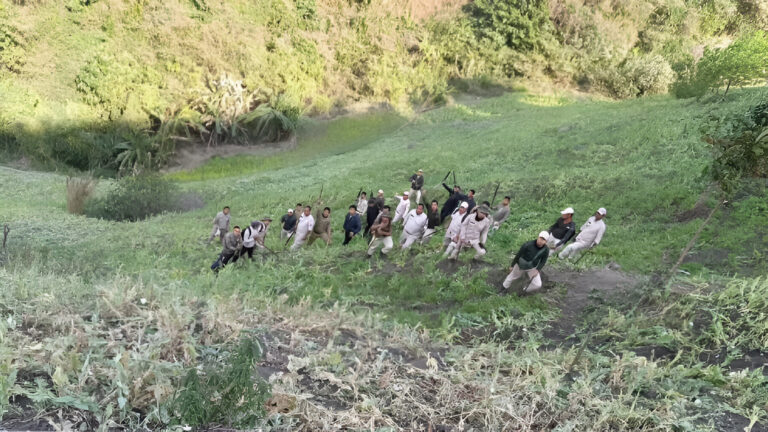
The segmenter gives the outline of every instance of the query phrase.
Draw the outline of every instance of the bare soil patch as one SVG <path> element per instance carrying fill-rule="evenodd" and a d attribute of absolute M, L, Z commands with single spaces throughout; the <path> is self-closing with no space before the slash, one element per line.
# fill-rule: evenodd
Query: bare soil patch
<path fill-rule="evenodd" d="M 160 172 L 167 173 L 171 173 L 179 171 L 190 170 L 201 166 L 214 157 L 228 157 L 242 155 L 251 155 L 268 156 L 280 152 L 290 150 L 295 148 L 297 144 L 297 139 L 295 134 L 285 140 L 273 143 L 265 143 L 245 145 L 227 144 L 212 146 L 208 146 L 198 142 L 192 143 L 186 143 L 177 145 L 176 151 L 166 166 Z"/>

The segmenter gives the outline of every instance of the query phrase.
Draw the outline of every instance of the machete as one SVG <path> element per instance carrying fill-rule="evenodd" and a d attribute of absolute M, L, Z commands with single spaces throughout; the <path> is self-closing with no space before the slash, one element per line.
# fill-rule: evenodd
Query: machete
<path fill-rule="evenodd" d="M 491 201 L 491 208 L 492 208 L 495 201 L 500 184 L 500 182 L 498 182 L 494 192 L 493 197 Z"/>

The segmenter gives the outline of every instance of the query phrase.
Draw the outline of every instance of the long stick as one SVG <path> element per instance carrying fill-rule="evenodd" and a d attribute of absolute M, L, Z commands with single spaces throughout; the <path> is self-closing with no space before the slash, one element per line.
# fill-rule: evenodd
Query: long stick
<path fill-rule="evenodd" d="M 591 248 L 589 249 L 583 253 L 579 257 L 574 263 L 574 266 L 576 263 L 577 265 L 579 261 L 588 254 L 593 253 L 593 251 Z"/>
<path fill-rule="evenodd" d="M 2 247 L 4 251 L 6 248 L 6 244 L 8 235 L 10 231 L 10 229 L 7 224 L 4 225 L 3 236 L 3 240 Z"/>
<path fill-rule="evenodd" d="M 294 229 L 289 236 L 286 241 L 284 245 L 284 247 L 287 247 L 288 244 L 295 233 L 296 232 L 295 229 Z M 298 220 L 296 223 L 298 224 Z"/>
<path fill-rule="evenodd" d="M 500 182 L 498 182 L 494 192 L 493 197 L 491 201 L 491 206 L 492 208 L 494 203 L 497 195 L 498 190 L 500 186 Z"/>
<path fill-rule="evenodd" d="M 685 248 L 681 254 L 678 260 L 672 268 L 668 276 L 667 281 L 667 285 L 669 283 L 679 267 L 682 263 L 684 259 L 688 254 L 695 244 L 703 230 L 720 207 L 728 201 L 724 200 L 716 205 L 712 210 L 705 221 L 701 225 L 698 229 Z"/>
<path fill-rule="evenodd" d="M 453 177 L 453 181 L 454 187 L 457 183 L 456 182 L 456 178 L 455 173 L 456 172 L 452 171 Z"/>
<path fill-rule="evenodd" d="M 376 236 L 372 234 L 372 238 L 368 246 L 369 249 L 374 241 L 375 241 L 376 237 Z"/>

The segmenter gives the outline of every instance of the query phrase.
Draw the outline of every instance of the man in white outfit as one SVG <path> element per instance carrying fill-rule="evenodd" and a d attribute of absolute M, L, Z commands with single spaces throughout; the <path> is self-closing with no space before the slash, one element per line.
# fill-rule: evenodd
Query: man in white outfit
<path fill-rule="evenodd" d="M 599 208 L 595 214 L 589 218 L 581 228 L 580 232 L 573 243 L 567 246 L 558 256 L 562 259 L 566 259 L 573 256 L 578 252 L 584 249 L 588 249 L 593 247 L 600 243 L 605 232 L 606 226 L 603 220 L 606 214 L 606 208 Z"/>
<path fill-rule="evenodd" d="M 461 249 L 471 247 L 475 249 L 476 253 L 473 259 L 478 259 L 486 254 L 485 244 L 491 224 L 491 220 L 488 216 L 491 210 L 486 206 L 482 204 L 478 209 L 463 220 L 460 231 L 446 250 L 445 254 L 450 256 L 451 259 L 457 259 Z"/>
<path fill-rule="evenodd" d="M 426 229 L 428 220 L 427 216 L 424 212 L 424 204 L 418 204 L 416 209 L 410 211 L 405 218 L 403 231 L 400 238 L 401 249 L 406 249 L 410 248 L 412 244 L 420 239 L 423 235 Z"/>
<path fill-rule="evenodd" d="M 405 191 L 402 196 L 396 195 L 395 196 L 399 201 L 395 211 L 395 215 L 392 221 L 392 225 L 400 221 L 403 221 L 408 212 L 410 208 L 409 192 Z"/>
<path fill-rule="evenodd" d="M 457 210 L 451 214 L 451 221 L 446 229 L 446 233 L 444 237 L 443 246 L 447 247 L 452 243 L 454 238 L 460 233 L 462 223 L 464 218 L 467 214 L 467 210 L 469 206 L 467 202 L 462 202 Z"/>
<path fill-rule="evenodd" d="M 295 251 L 302 247 L 302 246 L 307 240 L 314 227 L 314 218 L 311 214 L 311 206 L 305 206 L 302 214 L 297 224 L 296 231 L 294 235 L 294 241 L 291 247 L 291 251 Z"/>

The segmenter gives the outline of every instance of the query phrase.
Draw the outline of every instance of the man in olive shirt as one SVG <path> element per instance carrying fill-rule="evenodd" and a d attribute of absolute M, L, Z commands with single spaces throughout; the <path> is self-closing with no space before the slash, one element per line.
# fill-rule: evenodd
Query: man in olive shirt
<path fill-rule="evenodd" d="M 510 203 L 511 199 L 509 196 L 505 196 L 501 204 L 496 211 L 493 216 L 493 230 L 498 230 L 503 222 L 509 217 L 510 213 Z"/>
<path fill-rule="evenodd" d="M 311 246 L 317 238 L 322 238 L 329 247 L 331 243 L 331 220 L 330 216 L 331 210 L 329 207 L 325 207 L 321 215 L 319 212 L 319 207 L 317 212 L 313 229 L 308 238 L 308 245 Z"/>
<path fill-rule="evenodd" d="M 523 290 L 523 292 L 532 292 L 540 289 L 542 285 L 540 271 L 546 263 L 549 256 L 549 250 L 546 245 L 551 235 L 546 231 L 541 231 L 537 239 L 524 243 L 519 250 L 514 258 L 510 272 L 503 282 L 503 287 L 508 290 L 513 281 L 519 278 L 525 273 L 529 276 L 530 282 Z"/>
<path fill-rule="evenodd" d="M 224 238 L 229 230 L 230 222 L 230 208 L 227 206 L 225 206 L 222 211 L 217 214 L 213 221 L 213 228 L 210 236 L 208 240 L 207 244 L 210 244 L 217 234 L 218 235 L 223 245 Z"/>
<path fill-rule="evenodd" d="M 243 239 L 241 235 L 241 230 L 239 226 L 235 226 L 232 232 L 226 234 L 222 240 L 223 248 L 216 262 L 210 267 L 214 272 L 218 272 L 222 268 L 230 262 L 234 263 L 238 260 L 243 243 Z"/>

